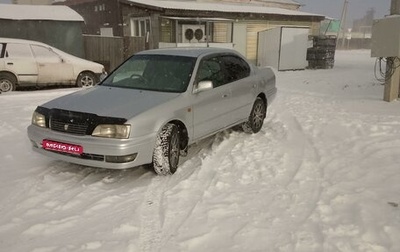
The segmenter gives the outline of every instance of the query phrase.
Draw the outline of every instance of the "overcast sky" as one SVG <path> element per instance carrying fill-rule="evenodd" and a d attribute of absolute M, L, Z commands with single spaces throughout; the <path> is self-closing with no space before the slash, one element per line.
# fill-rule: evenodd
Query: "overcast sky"
<path fill-rule="evenodd" d="M 375 19 L 383 17 L 389 14 L 390 4 L 391 0 L 349 0 L 348 11 L 348 24 L 352 27 L 352 20 L 362 18 L 365 14 L 370 8 L 374 8 L 376 11 L 375 15 Z M 340 19 L 343 7 L 344 0 L 294 0 L 300 3 L 305 5 L 301 10 L 306 12 L 310 12 L 318 14 L 322 14 L 330 17 Z M 0 3 L 11 3 L 11 0 L 0 0 Z"/>
<path fill-rule="evenodd" d="M 349 0 L 348 9 L 348 14 L 347 18 L 349 22 L 348 23 L 352 26 L 352 19 L 359 19 L 363 17 L 369 9 L 374 8 L 376 12 L 375 15 L 375 19 L 381 18 L 389 14 L 390 10 L 390 6 L 391 0 Z M 302 11 L 316 13 L 325 15 L 334 18 L 340 19 L 344 4 L 344 0 L 294 0 L 302 4 L 305 4 L 305 6 L 301 8 Z"/>

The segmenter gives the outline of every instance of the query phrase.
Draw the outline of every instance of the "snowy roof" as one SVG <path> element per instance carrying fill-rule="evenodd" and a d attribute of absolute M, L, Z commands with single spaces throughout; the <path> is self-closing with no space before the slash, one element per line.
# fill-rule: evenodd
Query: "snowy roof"
<path fill-rule="evenodd" d="M 303 4 L 296 2 L 298 1 L 290 0 L 256 0 L 259 2 L 276 3 L 293 4 L 297 5 L 301 5 Z M 200 0 L 174 0 L 177 1 L 202 1 Z M 168 1 L 170 0 L 166 0 Z M 207 0 L 209 1 L 211 0 Z"/>
<path fill-rule="evenodd" d="M 206 2 L 184 1 L 150 0 L 127 0 L 130 2 L 140 4 L 145 6 L 168 9 L 188 10 L 197 11 L 210 11 L 242 13 L 269 14 L 283 15 L 296 16 L 306 16 L 325 17 L 322 15 L 280 8 L 262 6 L 253 4 L 239 3 L 231 3 L 223 2 L 225 3 Z"/>
<path fill-rule="evenodd" d="M 28 5 L 6 4 L 0 4 L 0 19 L 21 20 L 46 20 L 69 21 L 84 21 L 83 17 L 78 14 L 77 12 L 66 6 L 58 5 L 60 6 L 46 5 Z"/>

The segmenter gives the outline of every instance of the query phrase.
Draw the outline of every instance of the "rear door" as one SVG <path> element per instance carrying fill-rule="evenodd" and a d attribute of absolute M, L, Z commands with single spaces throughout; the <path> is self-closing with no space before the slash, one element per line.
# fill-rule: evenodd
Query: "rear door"
<path fill-rule="evenodd" d="M 231 108 L 230 115 L 233 123 L 237 122 L 242 121 L 248 117 L 254 101 L 256 93 L 258 82 L 258 78 L 251 75 L 251 69 L 249 65 L 245 60 L 238 56 L 233 54 L 227 54 L 222 57 L 222 61 L 227 75 L 227 80 L 232 91 L 231 101 Z"/>
<path fill-rule="evenodd" d="M 39 45 L 31 45 L 34 56 L 38 66 L 38 83 L 43 84 L 59 84 L 57 83 L 66 84 L 75 83 L 75 76 L 73 72 L 73 66 L 59 55 L 54 52 L 51 48 Z"/>
<path fill-rule="evenodd" d="M 4 57 L 0 59 L 1 63 L 0 65 L 1 69 L 12 72 L 17 76 L 19 84 L 37 84 L 37 79 L 38 71 L 35 60 L 33 56 L 29 44 L 11 43 L 7 43 L 3 45 L 2 52 Z"/>

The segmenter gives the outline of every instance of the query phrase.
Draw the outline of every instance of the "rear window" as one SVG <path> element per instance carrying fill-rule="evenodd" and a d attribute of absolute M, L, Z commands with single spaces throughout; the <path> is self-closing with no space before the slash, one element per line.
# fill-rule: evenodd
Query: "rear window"
<path fill-rule="evenodd" d="M 6 47 L 5 53 L 5 57 L 14 58 L 32 58 L 32 53 L 29 45 L 25 44 L 8 43 Z"/>

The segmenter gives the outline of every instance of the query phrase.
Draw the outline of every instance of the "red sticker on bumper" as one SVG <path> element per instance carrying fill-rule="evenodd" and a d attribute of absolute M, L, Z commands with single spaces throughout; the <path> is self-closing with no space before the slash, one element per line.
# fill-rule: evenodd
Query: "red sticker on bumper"
<path fill-rule="evenodd" d="M 54 151 L 79 155 L 83 153 L 83 148 L 82 146 L 69 144 L 63 143 L 47 140 L 43 140 L 42 142 L 42 146 L 44 149 Z"/>

